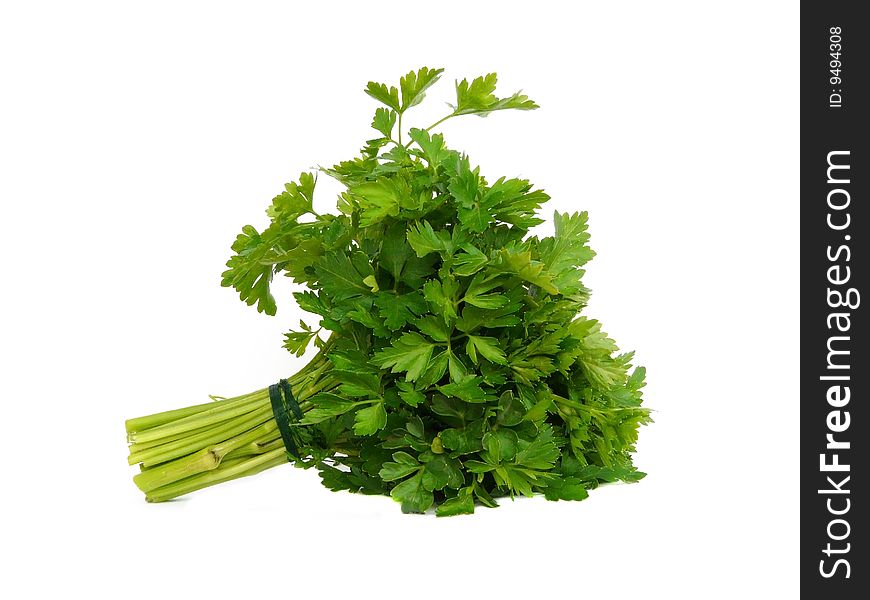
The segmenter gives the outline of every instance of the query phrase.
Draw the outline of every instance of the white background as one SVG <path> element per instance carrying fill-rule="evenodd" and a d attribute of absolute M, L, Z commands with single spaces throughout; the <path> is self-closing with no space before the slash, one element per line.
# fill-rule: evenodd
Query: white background
<path fill-rule="evenodd" d="M 672 598 L 797 597 L 798 488 L 798 3 L 778 2 L 441 2 L 432 3 L 4 3 L 0 13 L 0 221 L 2 225 L 2 539 L 2 597 L 173 598 L 360 597 L 397 598 L 545 597 Z M 487 176 L 525 176 L 554 196 L 548 210 L 588 210 L 596 257 L 585 280 L 594 291 L 589 313 L 649 371 L 646 399 L 657 422 L 643 430 L 636 462 L 649 476 L 639 484 L 601 488 L 582 504 L 524 500 L 462 518 L 406 517 L 389 498 L 335 494 L 321 487 L 316 473 L 282 467 L 165 505 L 146 505 L 125 462 L 124 419 L 262 387 L 302 365 L 281 348 L 282 332 L 299 319 L 283 285 L 277 318 L 259 315 L 218 284 L 230 244 L 244 223 L 262 226 L 270 198 L 302 170 L 351 157 L 373 132 L 367 127 L 376 104 L 361 91 L 368 79 L 391 82 L 422 64 L 448 71 L 407 125 L 428 125 L 452 96 L 452 79 L 497 71 L 505 94 L 521 88 L 543 107 L 536 112 L 456 119 L 443 127 L 449 145 L 467 151 Z M 320 210 L 332 209 L 336 188 L 323 184 L 317 200 Z"/>

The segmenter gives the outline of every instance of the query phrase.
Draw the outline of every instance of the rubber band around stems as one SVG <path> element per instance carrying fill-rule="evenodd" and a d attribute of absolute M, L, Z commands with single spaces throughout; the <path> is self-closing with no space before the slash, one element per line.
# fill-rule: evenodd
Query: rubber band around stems
<path fill-rule="evenodd" d="M 293 458 L 298 458 L 298 450 L 291 427 L 291 413 L 297 420 L 301 420 L 303 416 L 302 412 L 292 393 L 291 387 L 285 378 L 269 387 L 269 396 L 274 416 L 286 450 Z"/>

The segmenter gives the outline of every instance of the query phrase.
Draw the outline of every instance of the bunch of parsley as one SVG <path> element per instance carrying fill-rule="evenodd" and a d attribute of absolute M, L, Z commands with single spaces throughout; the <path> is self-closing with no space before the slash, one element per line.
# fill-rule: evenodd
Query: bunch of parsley
<path fill-rule="evenodd" d="M 419 103 L 443 70 L 424 68 L 401 77 L 398 88 L 370 81 L 365 92 L 382 104 L 371 123 L 380 136 L 367 142 L 358 157 L 322 171 L 346 186 L 338 201 L 338 214 L 318 214 L 313 206 L 316 175 L 305 172 L 273 200 L 267 211 L 272 223 L 262 232 L 248 225 L 236 239 L 222 282 L 259 311 L 274 315 L 277 306 L 269 287 L 275 274 L 282 274 L 308 289 L 293 295 L 301 308 L 320 317 L 319 329 L 306 325 L 286 335 L 285 348 L 300 357 L 312 342 L 319 350 L 313 360 L 289 380 L 304 417 L 293 424 L 296 453 L 289 456 L 272 415 L 266 391 L 127 421 L 132 463 L 143 467 L 135 481 L 151 501 L 160 501 L 288 461 L 317 468 L 328 489 L 393 496 L 406 512 L 424 512 L 434 506 L 437 515 L 472 513 L 476 505 L 495 507 L 497 497 L 540 493 L 550 500 L 579 500 L 601 482 L 637 480 L 643 476 L 630 462 L 639 426 L 651 420 L 640 402 L 645 370 L 630 368 L 631 353 L 621 354 L 596 321 L 580 315 L 590 294 L 581 281 L 583 265 L 591 259 L 586 213 L 554 214 L 555 235 L 538 239 L 528 231 L 543 221 L 536 215 L 549 196 L 523 179 L 501 177 L 490 184 L 464 154 L 451 150 L 433 129 L 444 120 L 462 115 L 485 116 L 497 110 L 534 110 L 538 105 L 520 93 L 498 98 L 495 73 L 456 83 L 456 100 L 447 116 L 425 129 L 411 128 L 403 141 L 402 116 Z"/>

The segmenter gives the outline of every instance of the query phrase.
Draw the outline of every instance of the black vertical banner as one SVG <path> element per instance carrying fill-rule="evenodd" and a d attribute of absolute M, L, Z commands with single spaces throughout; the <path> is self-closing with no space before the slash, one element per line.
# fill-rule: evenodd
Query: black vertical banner
<path fill-rule="evenodd" d="M 870 20 L 858 16 L 868 7 L 862 2 L 814 2 L 801 3 L 800 75 L 801 127 L 801 285 L 801 558 L 801 588 L 808 598 L 852 599 L 870 597 L 870 562 L 867 551 L 868 475 L 866 458 L 870 441 L 867 404 L 870 400 L 870 314 L 870 290 L 866 286 L 870 264 L 867 253 L 870 230 L 870 168 L 867 79 L 870 75 Z"/>

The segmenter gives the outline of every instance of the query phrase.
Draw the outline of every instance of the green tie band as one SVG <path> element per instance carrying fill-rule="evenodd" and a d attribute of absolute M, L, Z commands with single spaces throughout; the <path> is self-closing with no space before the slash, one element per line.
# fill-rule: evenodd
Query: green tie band
<path fill-rule="evenodd" d="M 269 386 L 269 395 L 272 409 L 286 450 L 293 458 L 298 458 L 298 450 L 290 424 L 291 416 L 291 411 L 297 420 L 301 420 L 303 416 L 302 412 L 292 393 L 291 388 L 286 379 L 281 379 L 279 383 Z"/>

